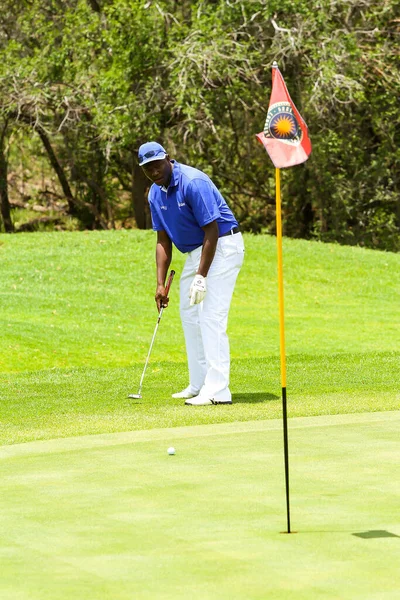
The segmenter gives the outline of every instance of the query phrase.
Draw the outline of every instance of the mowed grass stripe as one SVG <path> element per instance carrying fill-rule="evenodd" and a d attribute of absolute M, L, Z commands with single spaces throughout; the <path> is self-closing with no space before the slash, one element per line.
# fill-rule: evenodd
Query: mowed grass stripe
<path fill-rule="evenodd" d="M 160 440 L 171 441 L 180 439 L 226 435 L 245 433 L 274 431 L 282 429 L 282 419 L 271 419 L 267 420 L 216 424 L 135 431 L 128 431 L 109 434 L 103 434 L 56 439 L 4 446 L 0 447 L 0 459 L 25 455 L 59 452 L 71 452 L 82 449 L 147 442 Z M 289 419 L 290 430 L 314 427 L 334 427 L 340 425 L 348 425 L 383 422 L 388 421 L 392 422 L 400 420 L 400 411 L 386 411 L 371 413 L 343 414 L 313 417 L 296 417 Z"/>
<path fill-rule="evenodd" d="M 233 406 L 224 406 L 192 408 L 184 406 L 183 401 L 170 398 L 172 392 L 183 387 L 185 380 L 181 364 L 163 362 L 149 367 L 141 401 L 127 399 L 127 393 L 136 392 L 141 370 L 139 365 L 132 369 L 76 369 L 0 375 L 0 439 L 3 445 L 41 439 L 154 428 L 279 418 L 282 412 L 279 372 L 279 357 L 232 362 Z M 288 417 L 344 413 L 361 413 L 367 411 L 396 410 L 400 404 L 400 395 L 395 382 L 399 380 L 399 357 L 395 352 L 382 355 L 374 354 L 359 356 L 346 355 L 311 357 L 293 357 L 288 359 Z"/>

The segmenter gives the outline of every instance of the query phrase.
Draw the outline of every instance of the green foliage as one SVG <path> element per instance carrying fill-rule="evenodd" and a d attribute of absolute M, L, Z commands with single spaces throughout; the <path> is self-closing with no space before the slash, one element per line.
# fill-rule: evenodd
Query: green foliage
<path fill-rule="evenodd" d="M 271 86 L 271 64 L 277 60 L 293 99 L 308 124 L 314 150 L 307 164 L 285 171 L 282 177 L 285 232 L 287 236 L 311 238 L 399 251 L 399 222 L 400 166 L 398 105 L 400 90 L 400 74 L 397 48 L 399 29 L 395 0 L 373 0 L 334 2 L 330 0 L 234 1 L 117 0 L 94 3 L 83 0 L 68 0 L 62 4 L 35 0 L 15 14 L 15 3 L 7 0 L 0 21 L 0 45 L 2 56 L 0 68 L 0 112 L 13 121 L 12 127 L 46 128 L 78 201 L 93 207 L 90 227 L 109 227 L 119 217 L 121 192 L 130 192 L 138 144 L 150 138 L 163 142 L 177 159 L 200 167 L 212 176 L 233 207 L 245 229 L 255 232 L 274 231 L 275 221 L 273 167 L 254 135 L 263 129 Z"/>

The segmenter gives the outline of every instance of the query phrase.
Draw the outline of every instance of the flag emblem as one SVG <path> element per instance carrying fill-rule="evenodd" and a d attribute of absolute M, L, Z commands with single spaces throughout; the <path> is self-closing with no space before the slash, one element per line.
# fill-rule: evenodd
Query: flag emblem
<path fill-rule="evenodd" d="M 264 129 L 264 135 L 269 138 L 273 138 L 289 144 L 299 144 L 303 136 L 303 133 L 294 114 L 291 104 L 288 102 L 278 102 L 269 107 Z"/>
<path fill-rule="evenodd" d="M 304 120 L 291 99 L 284 80 L 275 61 L 272 70 L 272 88 L 264 131 L 255 135 L 265 148 L 272 162 L 276 168 L 285 168 L 300 164 L 306 161 L 311 153 L 312 148 L 307 126 Z"/>

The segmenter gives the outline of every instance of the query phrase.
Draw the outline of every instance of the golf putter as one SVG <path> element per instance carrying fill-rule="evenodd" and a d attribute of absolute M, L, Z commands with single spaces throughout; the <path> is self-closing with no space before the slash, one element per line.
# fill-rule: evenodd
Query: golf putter
<path fill-rule="evenodd" d="M 153 335 L 147 357 L 139 385 L 138 394 L 130 394 L 127 398 L 136 399 L 142 399 L 141 391 L 144 378 L 147 367 L 152 349 L 158 328 L 165 306 L 162 305 L 159 313 L 158 318 Z M 175 274 L 175 270 L 171 270 L 165 289 L 166 295 L 167 297 Z"/>

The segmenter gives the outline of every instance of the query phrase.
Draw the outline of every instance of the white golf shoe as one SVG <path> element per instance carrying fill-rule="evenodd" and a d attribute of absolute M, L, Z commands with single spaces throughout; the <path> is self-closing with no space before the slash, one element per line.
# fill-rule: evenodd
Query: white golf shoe
<path fill-rule="evenodd" d="M 189 399 L 195 397 L 199 394 L 199 390 L 193 390 L 193 389 L 189 384 L 189 386 L 180 392 L 179 392 L 172 394 L 172 398 L 183 399 Z"/>
<path fill-rule="evenodd" d="M 192 397 L 192 398 L 185 401 L 185 405 L 198 406 L 210 405 L 227 404 L 232 404 L 231 400 L 226 401 L 222 401 L 208 398 L 209 397 L 199 395 L 198 396 Z"/>

